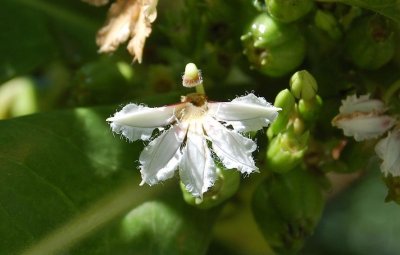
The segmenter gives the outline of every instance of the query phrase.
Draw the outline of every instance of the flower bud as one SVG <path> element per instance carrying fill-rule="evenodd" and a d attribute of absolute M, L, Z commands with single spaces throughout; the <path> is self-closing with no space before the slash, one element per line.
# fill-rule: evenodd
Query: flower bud
<path fill-rule="evenodd" d="M 313 0 L 265 0 L 268 11 L 272 18 L 284 23 L 287 23 L 295 21 L 306 15 L 313 7 Z"/>
<path fill-rule="evenodd" d="M 214 185 L 204 194 L 202 199 L 194 197 L 191 193 L 187 191 L 184 184 L 181 181 L 180 185 L 184 200 L 189 204 L 193 206 L 197 207 L 201 209 L 208 209 L 216 206 L 222 203 L 235 194 L 239 187 L 240 181 L 240 175 L 238 171 L 230 170 L 218 166 L 216 170 L 217 172 L 217 179 Z"/>
<path fill-rule="evenodd" d="M 318 87 L 317 83 L 315 79 L 308 71 L 304 70 L 297 72 L 293 74 L 290 80 L 290 85 L 291 91 L 294 96 L 299 99 L 310 100 L 315 97 L 316 93 L 317 93 Z"/>
<path fill-rule="evenodd" d="M 391 128 L 395 124 L 395 120 L 391 116 L 381 114 L 386 110 L 383 103 L 379 100 L 369 99 L 369 95 L 365 95 L 358 97 L 354 95 L 353 96 L 349 96 L 344 100 L 342 100 L 342 105 L 339 110 L 340 114 L 335 117 L 332 121 L 332 125 L 342 129 L 346 136 L 353 136 L 356 141 L 360 141 L 375 138 L 381 135 Z"/>
<path fill-rule="evenodd" d="M 315 14 L 314 21 L 315 25 L 320 29 L 326 32 L 332 39 L 337 40 L 341 38 L 342 36 L 342 32 L 336 19 L 331 13 L 322 11 L 321 10 L 317 10 Z"/>
<path fill-rule="evenodd" d="M 315 96 L 315 97 L 310 100 L 308 100 L 300 99 L 298 105 L 298 111 L 300 115 L 305 121 L 310 122 L 315 121 L 319 115 L 323 104 L 322 98 L 318 95 Z"/>
<path fill-rule="evenodd" d="M 346 53 L 350 60 L 358 67 L 363 69 L 372 70 L 378 69 L 387 63 L 393 58 L 395 49 L 395 42 L 393 29 L 391 28 L 388 20 L 381 16 L 373 15 L 374 16 L 365 17 L 357 21 L 348 31 L 345 46 Z"/>
<path fill-rule="evenodd" d="M 253 5 L 257 10 L 261 12 L 263 11 L 267 11 L 266 4 L 265 0 L 253 0 Z"/>
<path fill-rule="evenodd" d="M 296 254 L 302 247 L 306 238 L 312 234 L 321 216 L 324 203 L 322 191 L 317 179 L 311 173 L 299 167 L 288 173 L 282 174 L 274 174 L 259 185 L 254 193 L 252 204 L 253 214 L 258 225 L 267 242 L 277 254 Z"/>
<path fill-rule="evenodd" d="M 272 171 L 281 173 L 290 171 L 296 166 L 301 163 L 304 155 L 307 149 L 308 140 L 309 136 L 309 132 L 306 132 L 301 135 L 296 134 L 293 129 L 289 129 L 284 133 L 280 133 L 275 137 L 271 141 L 268 147 L 267 152 L 267 160 L 266 164 L 268 169 Z"/>
<path fill-rule="evenodd" d="M 295 100 L 293 96 L 288 89 L 285 89 L 278 93 L 278 94 L 275 99 L 274 106 L 282 109 L 279 114 L 277 118 L 273 122 L 268 130 L 271 134 L 267 136 L 271 139 L 272 137 L 273 136 L 277 134 L 286 128 L 290 116 L 294 110 L 295 104 Z"/>
<path fill-rule="evenodd" d="M 273 19 L 264 13 L 257 16 L 246 33 L 241 38 L 244 48 L 244 52 L 252 66 L 254 68 L 267 75 L 274 77 L 279 77 L 287 74 L 299 66 L 303 60 L 305 55 L 305 41 L 297 27 L 293 25 L 283 24 L 273 20 Z"/>
<path fill-rule="evenodd" d="M 190 63 L 186 65 L 184 74 L 182 78 L 182 85 L 185 87 L 195 87 L 203 83 L 201 72 L 194 63 Z"/>

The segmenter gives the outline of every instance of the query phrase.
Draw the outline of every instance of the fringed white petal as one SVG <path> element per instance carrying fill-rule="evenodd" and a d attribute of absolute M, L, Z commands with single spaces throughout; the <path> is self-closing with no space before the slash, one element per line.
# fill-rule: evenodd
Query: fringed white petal
<path fill-rule="evenodd" d="M 383 161 L 381 165 L 381 170 L 386 177 L 390 173 L 393 177 L 400 176 L 400 130 L 396 130 L 388 134 L 388 136 L 380 140 L 375 146 L 375 150 L 377 154 Z"/>
<path fill-rule="evenodd" d="M 203 194 L 214 184 L 216 177 L 216 167 L 203 132 L 202 121 L 200 120 L 190 121 L 186 143 L 182 153 L 183 155 L 179 167 L 180 178 L 186 188 L 193 196 L 202 198 Z"/>
<path fill-rule="evenodd" d="M 332 120 L 332 124 L 337 127 L 343 129 L 344 134 L 347 136 L 353 136 L 356 141 L 360 141 L 374 138 L 378 137 L 384 133 L 388 130 L 395 124 L 395 120 L 389 116 L 385 115 L 377 115 L 372 113 L 368 114 L 363 114 L 359 112 L 357 113 L 343 116 L 339 115 Z"/>
<path fill-rule="evenodd" d="M 139 139 L 144 140 L 148 140 L 151 136 L 154 129 L 160 127 L 170 124 L 174 119 L 174 114 L 175 110 L 179 105 L 175 106 L 171 106 L 155 108 L 152 108 L 145 106 L 133 104 L 129 104 L 124 107 L 112 117 L 108 118 L 107 121 L 111 122 L 110 126 L 111 126 L 113 132 L 121 134 L 127 138 L 131 141 L 134 141 Z"/>
<path fill-rule="evenodd" d="M 181 157 L 180 147 L 186 135 L 187 129 L 181 125 L 175 125 L 152 141 L 143 150 L 139 158 L 140 166 L 140 170 L 142 177 L 142 184 L 146 183 L 152 185 L 172 177 L 180 161 Z"/>
<path fill-rule="evenodd" d="M 244 137 L 240 134 L 235 131 L 228 130 L 227 128 L 217 121 L 210 117 L 207 117 L 204 122 L 204 128 L 208 137 L 211 139 L 213 151 L 214 151 L 226 168 L 237 168 L 240 172 L 249 174 L 253 172 L 258 171 L 258 169 L 255 165 L 252 155 L 252 152 L 256 150 L 257 146 L 253 140 Z"/>
<path fill-rule="evenodd" d="M 209 110 L 209 114 L 218 120 L 223 121 L 232 126 L 236 131 L 241 132 L 256 131 L 268 126 L 270 122 L 271 122 L 277 117 L 278 113 L 281 109 L 274 106 L 267 102 L 264 98 L 255 96 L 255 95 L 251 93 L 249 94 L 235 99 L 230 102 L 216 103 L 208 103 Z"/>
<path fill-rule="evenodd" d="M 363 112 L 367 113 L 370 112 L 374 112 L 381 113 L 385 111 L 385 106 L 383 102 L 379 100 L 368 98 L 371 96 L 368 94 L 366 95 L 362 95 L 359 97 L 355 96 L 357 95 L 352 95 L 348 96 L 345 100 L 342 100 L 342 105 L 339 109 L 340 114 L 347 114 L 355 112 Z"/>

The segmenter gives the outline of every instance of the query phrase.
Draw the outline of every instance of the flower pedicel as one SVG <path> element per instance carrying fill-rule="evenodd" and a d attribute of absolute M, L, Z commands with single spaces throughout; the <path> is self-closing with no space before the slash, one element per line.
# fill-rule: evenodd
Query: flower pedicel
<path fill-rule="evenodd" d="M 214 161 L 216 155 L 225 167 L 229 169 L 236 169 L 242 173 L 247 174 L 258 171 L 251 153 L 257 149 L 256 143 L 252 140 L 243 136 L 241 132 L 257 131 L 269 125 L 277 116 L 280 109 L 270 104 L 263 97 L 258 97 L 251 93 L 228 102 L 209 102 L 204 93 L 192 93 L 183 97 L 180 103 L 167 106 L 153 108 L 132 103 L 127 105 L 113 116 L 107 119 L 111 126 L 113 132 L 120 134 L 130 141 L 143 140 L 151 140 L 142 152 L 139 158 L 142 179 L 141 186 L 145 183 L 152 185 L 172 177 L 177 168 L 181 179 L 187 190 L 194 196 L 201 198 L 206 191 L 216 182 L 216 165 Z M 197 70 L 200 76 L 200 71 L 192 64 L 188 64 L 192 73 Z M 161 133 L 153 139 L 152 134 L 156 128 Z M 202 83 L 196 87 L 196 91 L 202 91 Z"/>

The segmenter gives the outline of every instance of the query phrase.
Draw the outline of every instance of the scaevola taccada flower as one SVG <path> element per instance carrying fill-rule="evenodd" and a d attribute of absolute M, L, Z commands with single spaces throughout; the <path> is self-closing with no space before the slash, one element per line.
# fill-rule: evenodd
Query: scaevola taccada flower
<path fill-rule="evenodd" d="M 267 126 L 275 119 L 280 109 L 270 104 L 263 97 L 258 97 L 251 93 L 228 102 L 209 102 L 203 93 L 192 93 L 183 97 L 180 103 L 168 106 L 151 108 L 146 106 L 132 103 L 127 105 L 113 116 L 107 119 L 111 126 L 113 132 L 120 134 L 130 141 L 143 140 L 150 140 L 149 144 L 144 148 L 139 158 L 140 168 L 142 179 L 141 186 L 145 183 L 152 185 L 165 180 L 174 176 L 175 170 L 179 169 L 180 178 L 186 188 L 193 196 L 201 198 L 206 191 L 216 182 L 216 165 L 214 161 L 217 157 L 227 169 L 236 169 L 242 173 L 247 174 L 258 171 L 251 153 L 257 149 L 256 142 L 242 135 L 241 132 L 255 131 Z M 153 134 L 154 130 L 159 130 L 158 136 L 154 138 Z"/>
<path fill-rule="evenodd" d="M 394 125 L 395 119 L 388 115 L 384 114 L 386 107 L 382 101 L 375 99 L 370 99 L 368 95 L 362 95 L 359 97 L 352 95 L 343 100 L 342 99 L 342 104 L 339 110 L 339 114 L 332 120 L 332 125 L 342 129 L 346 136 L 353 136 L 356 141 L 361 141 L 376 138 L 382 135 Z"/>

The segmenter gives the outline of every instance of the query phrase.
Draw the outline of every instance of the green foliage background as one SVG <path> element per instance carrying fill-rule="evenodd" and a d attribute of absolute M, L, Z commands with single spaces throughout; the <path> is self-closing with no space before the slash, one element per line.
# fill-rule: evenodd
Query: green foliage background
<path fill-rule="evenodd" d="M 98 55 L 95 40 L 96 33 L 105 21 L 107 7 L 96 8 L 76 0 L 2 0 L 0 12 L 0 83 L 5 83 L 16 77 L 25 77 L 34 91 L 30 97 L 41 113 L 0 120 L 0 254 L 247 254 L 267 254 L 272 252 L 258 230 L 250 211 L 250 197 L 257 179 L 256 175 L 244 179 L 237 195 L 221 206 L 208 210 L 201 210 L 184 203 L 177 178 L 153 187 L 139 187 L 140 178 L 137 159 L 144 145 L 139 142 L 129 143 L 113 135 L 105 120 L 120 106 L 129 101 L 157 106 L 173 103 L 188 91 L 180 87 L 181 74 L 186 63 L 194 62 L 203 70 L 206 88 L 210 98 L 224 101 L 253 90 L 271 102 L 277 93 L 288 86 L 289 75 L 281 78 L 269 78 L 249 69 L 239 38 L 257 12 L 250 1 L 159 1 L 158 16 L 145 47 L 143 64 L 131 63 L 131 58 L 123 47 L 110 56 Z M 400 209 L 393 204 L 384 204 L 385 189 L 378 176 L 377 160 L 366 167 L 368 174 L 349 190 L 329 201 L 320 225 L 304 250 L 304 254 L 398 254 L 400 227 L 397 219 Z M 340 42 L 333 41 L 312 25 L 303 27 L 308 45 L 307 57 L 301 68 L 306 68 L 316 77 L 325 106 L 318 128 L 313 135 L 320 140 L 340 133 L 330 127 L 330 120 L 337 112 L 340 99 L 349 91 L 388 86 L 399 78 L 399 43 L 396 59 L 378 71 L 347 71 L 354 68 L 340 56 Z M 335 1 L 325 0 L 320 2 L 331 3 L 336 2 L 361 7 L 388 17 L 398 26 L 400 19 L 400 0 Z M 0 108 L 11 109 L 3 118 L 11 116 L 15 105 L 28 102 L 15 96 L 14 100 L 0 102 Z M 264 152 L 266 140 L 264 133 L 257 136 L 262 147 L 260 155 Z M 367 154 L 359 156 L 363 162 Z"/>

